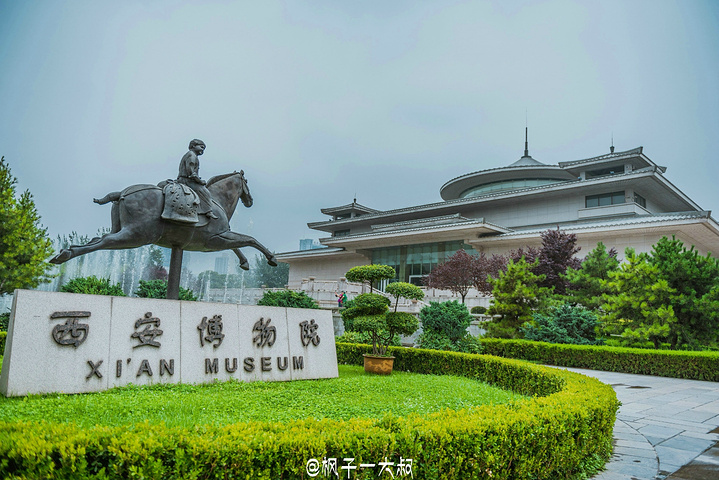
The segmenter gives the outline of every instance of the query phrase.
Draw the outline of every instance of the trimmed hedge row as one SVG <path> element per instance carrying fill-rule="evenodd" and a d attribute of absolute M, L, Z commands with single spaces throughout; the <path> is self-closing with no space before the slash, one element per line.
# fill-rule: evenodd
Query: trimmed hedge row
<path fill-rule="evenodd" d="M 26 422 L 0 423 L 0 478 L 93 478 L 272 479 L 309 478 L 306 469 L 308 459 L 337 458 L 339 475 L 345 457 L 354 457 L 353 465 L 413 459 L 413 478 L 542 479 L 570 478 L 608 458 L 611 451 L 612 430 L 618 403 L 612 388 L 584 376 L 501 358 L 426 350 L 393 348 L 396 368 L 424 373 L 464 375 L 539 396 L 520 402 L 493 406 L 489 405 L 458 411 L 448 410 L 427 415 L 342 421 L 313 419 L 283 423 L 248 422 L 221 427 L 199 426 L 192 429 L 174 428 L 144 423 L 126 427 L 98 427 L 83 429 L 74 425 Z M 337 344 L 337 354 L 341 362 L 357 364 L 371 347 L 363 345 Z M 351 476 L 358 479 L 377 478 L 380 469 L 356 469 Z"/>
<path fill-rule="evenodd" d="M 509 358 L 535 361 L 551 365 L 618 372 L 710 381 L 719 381 L 719 352 L 705 352 L 654 350 L 619 347 L 571 345 L 519 340 L 491 339 L 480 339 L 486 354 Z"/>

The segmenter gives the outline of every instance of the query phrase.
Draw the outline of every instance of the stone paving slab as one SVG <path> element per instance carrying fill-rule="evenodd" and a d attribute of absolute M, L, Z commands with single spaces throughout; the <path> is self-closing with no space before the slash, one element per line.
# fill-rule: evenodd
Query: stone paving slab
<path fill-rule="evenodd" d="M 719 382 L 710 382 L 569 368 L 565 369 L 596 378 L 604 383 L 612 385 L 621 404 L 614 430 L 614 452 L 604 471 L 593 477 L 592 480 L 719 480 Z"/>

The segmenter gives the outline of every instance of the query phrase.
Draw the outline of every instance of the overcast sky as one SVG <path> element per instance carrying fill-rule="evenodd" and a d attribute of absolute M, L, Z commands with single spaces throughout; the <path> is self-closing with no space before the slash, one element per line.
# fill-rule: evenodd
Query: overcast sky
<path fill-rule="evenodd" d="M 0 149 L 22 189 L 30 189 L 49 234 L 92 233 L 110 225 L 110 205 L 95 206 L 91 199 L 136 183 L 154 183 L 177 175 L 179 161 L 193 137 L 208 144 L 199 169 L 203 178 L 244 168 L 256 203 L 248 210 L 240 204 L 231 223 L 233 230 L 251 234 L 273 251 L 298 250 L 300 239 L 322 236 L 305 224 L 327 218 L 318 209 L 350 203 L 355 195 L 361 204 L 382 210 L 440 201 L 439 187 L 451 178 L 469 172 L 508 165 L 523 155 L 526 111 L 529 127 L 530 154 L 539 161 L 554 164 L 608 153 L 612 134 L 617 151 L 643 146 L 645 155 L 668 169 L 665 176 L 704 209 L 719 211 L 719 1 L 416 1 L 150 1 L 30 1 L 0 0 Z"/>

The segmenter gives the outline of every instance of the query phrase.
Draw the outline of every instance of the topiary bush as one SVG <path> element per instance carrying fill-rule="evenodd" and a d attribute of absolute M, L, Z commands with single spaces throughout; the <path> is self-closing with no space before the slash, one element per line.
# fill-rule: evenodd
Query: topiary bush
<path fill-rule="evenodd" d="M 372 345 L 372 337 L 370 332 L 345 331 L 342 335 L 335 337 L 336 342 L 346 343 L 363 344 Z M 391 346 L 401 346 L 401 338 L 399 335 L 395 335 L 388 344 Z"/>
<path fill-rule="evenodd" d="M 487 310 L 487 308 L 483 306 L 474 306 L 476 307 L 472 307 L 470 313 L 473 314 L 485 314 Z"/>
<path fill-rule="evenodd" d="M 385 280 L 392 280 L 396 275 L 394 268 L 386 265 L 372 264 L 374 265 L 364 265 L 351 268 L 346 274 L 346 280 L 353 282 L 368 283 L 370 288 L 370 293 L 373 293 L 373 284 L 378 281 Z"/>
<path fill-rule="evenodd" d="M 600 324 L 595 314 L 581 305 L 564 304 L 551 310 L 547 316 L 536 312 L 533 316 L 533 322 L 526 323 L 520 329 L 526 340 L 539 341 L 554 343 L 586 345 L 602 345 L 603 339 L 597 339 L 596 331 Z"/>
<path fill-rule="evenodd" d="M 121 296 L 126 296 L 119 283 L 111 286 L 109 278 L 98 278 L 95 276 L 90 276 L 88 277 L 76 277 L 60 287 L 60 292 L 87 294 Z"/>
<path fill-rule="evenodd" d="M 295 308 L 300 308 L 319 309 L 318 303 L 303 292 L 298 292 L 290 290 L 280 290 L 276 291 L 265 291 L 262 298 L 258 301 L 257 305 Z"/>
<path fill-rule="evenodd" d="M 140 280 L 138 288 L 135 294 L 138 297 L 143 298 L 166 299 L 167 295 L 167 280 L 156 279 L 154 280 Z M 197 301 L 198 298 L 193 291 L 179 286 L 179 300 L 192 301 Z"/>
<path fill-rule="evenodd" d="M 341 314 L 346 328 L 352 331 L 363 332 L 370 335 L 372 340 L 373 355 L 384 356 L 387 349 L 397 335 L 410 335 L 418 329 L 418 320 L 414 315 L 404 312 L 391 312 L 387 310 L 391 300 L 381 295 L 372 293 L 365 293 L 355 297 L 352 306 L 345 309 Z"/>

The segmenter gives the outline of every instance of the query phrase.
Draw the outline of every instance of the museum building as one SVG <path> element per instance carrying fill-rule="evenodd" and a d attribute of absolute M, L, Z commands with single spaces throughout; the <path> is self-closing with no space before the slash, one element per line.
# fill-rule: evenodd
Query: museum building
<path fill-rule="evenodd" d="M 422 280 L 432 269 L 461 248 L 470 253 L 504 253 L 521 247 L 541 245 L 541 232 L 558 228 L 578 236 L 579 256 L 584 256 L 601 242 L 623 254 L 627 246 L 646 253 L 663 236 L 676 237 L 702 254 L 719 252 L 719 223 L 664 177 L 667 168 L 657 165 L 644 155 L 642 147 L 616 153 L 612 145 L 609 154 L 551 165 L 540 162 L 530 156 L 526 141 L 524 155 L 511 165 L 466 174 L 450 180 L 440 188 L 442 202 L 384 211 L 366 207 L 354 201 L 346 205 L 322 209 L 328 220 L 308 223 L 309 228 L 329 234 L 319 242 L 325 247 L 279 254 L 277 259 L 290 264 L 288 288 L 299 288 L 303 280 L 311 277 L 319 281 L 338 281 L 353 266 L 373 263 L 393 266 L 397 272 L 396 280 L 422 284 Z"/>

